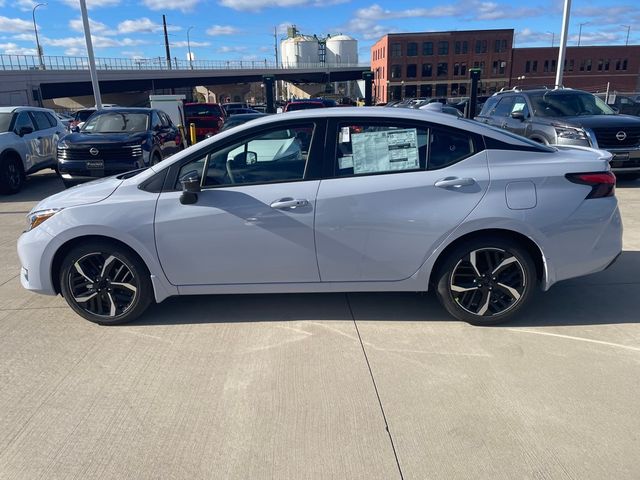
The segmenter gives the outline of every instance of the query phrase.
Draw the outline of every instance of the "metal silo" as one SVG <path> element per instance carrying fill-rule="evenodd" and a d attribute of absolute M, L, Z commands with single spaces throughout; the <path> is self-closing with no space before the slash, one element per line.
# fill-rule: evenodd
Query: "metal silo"
<path fill-rule="evenodd" d="M 305 64 L 315 64 L 319 63 L 318 44 L 317 38 L 302 35 L 291 38 L 287 38 L 281 42 L 281 47 L 282 61 L 285 66 L 295 67 Z"/>
<path fill-rule="evenodd" d="M 328 65 L 351 64 L 358 64 L 358 51 L 357 40 L 347 35 L 340 34 L 326 39 L 326 46 L 325 61 Z"/>

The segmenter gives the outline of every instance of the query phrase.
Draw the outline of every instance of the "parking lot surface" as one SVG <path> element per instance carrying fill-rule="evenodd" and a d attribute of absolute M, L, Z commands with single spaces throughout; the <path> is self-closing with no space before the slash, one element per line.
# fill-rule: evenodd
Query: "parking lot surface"
<path fill-rule="evenodd" d="M 53 173 L 33 175 L 20 195 L 0 198 L 0 479 L 95 479 L 99 478 L 172 479 L 339 479 L 471 479 L 640 479 L 640 324 L 640 182 L 619 185 L 617 192 L 625 226 L 624 253 L 613 267 L 602 273 L 558 284 L 538 299 L 518 321 L 498 327 L 479 328 L 449 319 L 431 294 L 363 294 L 253 295 L 174 298 L 152 308 L 138 322 L 113 328 L 94 325 L 75 315 L 60 297 L 37 296 L 20 288 L 16 241 L 25 224 L 24 216 L 37 201 L 63 188 Z"/>

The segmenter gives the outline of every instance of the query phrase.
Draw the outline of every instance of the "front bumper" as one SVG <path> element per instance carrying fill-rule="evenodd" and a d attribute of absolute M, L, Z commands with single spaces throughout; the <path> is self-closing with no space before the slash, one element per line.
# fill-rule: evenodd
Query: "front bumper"
<path fill-rule="evenodd" d="M 640 146 L 639 148 L 627 149 L 607 149 L 613 156 L 610 162 L 613 173 L 640 173 Z"/>
<path fill-rule="evenodd" d="M 141 158 L 129 160 L 104 161 L 104 168 L 87 168 L 87 161 L 80 161 L 76 160 L 72 161 L 68 161 L 58 160 L 58 172 L 65 181 L 78 183 L 85 182 L 101 178 L 121 174 L 139 168 L 143 168 L 147 162 L 146 159 Z"/>
<path fill-rule="evenodd" d="M 56 295 L 52 280 L 50 271 L 51 259 L 49 252 L 53 237 L 40 227 L 24 233 L 19 237 L 18 244 L 18 254 L 21 265 L 20 278 L 21 283 L 24 288 L 33 292 L 48 295 Z"/>

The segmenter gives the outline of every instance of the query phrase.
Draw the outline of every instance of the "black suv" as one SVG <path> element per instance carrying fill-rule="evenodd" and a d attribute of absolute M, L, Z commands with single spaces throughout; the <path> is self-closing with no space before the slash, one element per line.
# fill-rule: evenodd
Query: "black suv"
<path fill-rule="evenodd" d="M 626 115 L 618 115 L 598 97 L 590 93 L 566 88 L 552 89 L 540 88 L 525 90 L 515 89 L 498 92 L 488 99 L 476 120 L 491 125 L 502 128 L 544 144 L 587 146 L 606 150 L 612 153 L 611 167 L 618 177 L 626 179 L 640 179 L 640 118 Z"/>
<path fill-rule="evenodd" d="M 182 149 L 182 140 L 180 132 L 165 112 L 147 108 L 110 108 L 98 111 L 91 115 L 79 131 L 65 136 L 58 142 L 57 149 L 58 170 L 66 187 L 79 183 L 101 177 L 113 175 L 155 164 Z"/>

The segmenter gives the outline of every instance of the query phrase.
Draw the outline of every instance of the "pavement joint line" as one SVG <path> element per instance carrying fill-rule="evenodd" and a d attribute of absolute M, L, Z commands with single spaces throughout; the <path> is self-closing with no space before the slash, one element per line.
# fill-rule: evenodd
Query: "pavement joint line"
<path fill-rule="evenodd" d="M 0 211 L 0 215 L 15 214 L 27 214 L 30 212 L 28 211 Z"/>
<path fill-rule="evenodd" d="M 401 480 L 404 480 L 404 478 L 397 453 L 392 434 L 391 433 L 379 392 L 367 354 L 353 311 L 349 298 L 348 293 L 345 293 L 346 302 L 356 330 L 357 336 L 363 352 L 365 361 L 371 378 L 377 399 L 383 418 L 385 429 L 388 435 L 395 460 Z"/>
<path fill-rule="evenodd" d="M 509 331 L 518 332 L 541 335 L 584 342 L 598 344 L 613 347 L 629 350 L 637 352 L 640 352 L 640 347 L 638 347 L 611 342 L 575 336 L 560 334 L 549 332 L 543 332 L 534 330 L 519 328 L 508 328 Z"/>
<path fill-rule="evenodd" d="M 19 274 L 15 274 L 14 276 L 8 279 L 2 283 L 1 282 L 0 287 L 3 286 L 8 283 L 15 279 L 19 276 Z"/>
<path fill-rule="evenodd" d="M 3 311 L 19 311 L 34 310 L 38 310 L 59 309 L 67 309 L 70 307 L 66 306 L 52 306 L 50 307 L 33 307 L 11 308 L 0 308 L 0 312 Z"/>

